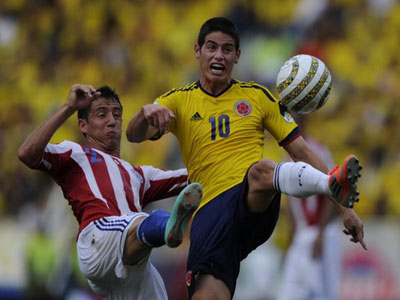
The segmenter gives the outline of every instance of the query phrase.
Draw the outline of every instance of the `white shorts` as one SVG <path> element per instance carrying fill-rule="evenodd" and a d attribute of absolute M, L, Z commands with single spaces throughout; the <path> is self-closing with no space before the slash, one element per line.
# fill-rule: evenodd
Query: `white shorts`
<path fill-rule="evenodd" d="M 92 222 L 82 230 L 79 236 L 77 244 L 78 260 L 80 269 L 87 279 L 92 289 L 99 295 L 107 299 L 119 299 L 123 300 L 128 299 L 168 299 L 166 288 L 160 275 L 147 257 L 134 266 L 128 266 L 123 264 L 122 259 L 123 251 L 127 233 L 134 222 L 139 217 L 149 215 L 145 213 L 132 213 L 128 215 L 105 217 Z"/>
<path fill-rule="evenodd" d="M 318 227 L 306 227 L 296 232 L 292 243 L 289 249 L 285 260 L 282 285 L 278 300 L 302 300 L 306 299 L 327 300 L 338 299 L 338 293 L 339 287 L 341 258 L 340 253 L 340 228 L 335 221 L 327 225 L 324 234 L 324 244 L 322 257 L 318 259 L 313 259 L 312 254 L 313 244 L 318 234 Z"/>

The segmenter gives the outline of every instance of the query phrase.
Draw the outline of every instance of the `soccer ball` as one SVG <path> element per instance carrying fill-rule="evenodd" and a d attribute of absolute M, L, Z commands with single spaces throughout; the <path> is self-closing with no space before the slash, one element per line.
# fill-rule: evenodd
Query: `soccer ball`
<path fill-rule="evenodd" d="M 332 80 L 331 74 L 325 64 L 319 59 L 310 55 L 301 54 L 293 57 L 284 63 L 279 72 L 277 78 L 276 87 L 280 98 L 283 104 L 290 109 L 298 113 L 303 114 L 311 113 L 324 105 L 328 100 L 331 88 Z"/>

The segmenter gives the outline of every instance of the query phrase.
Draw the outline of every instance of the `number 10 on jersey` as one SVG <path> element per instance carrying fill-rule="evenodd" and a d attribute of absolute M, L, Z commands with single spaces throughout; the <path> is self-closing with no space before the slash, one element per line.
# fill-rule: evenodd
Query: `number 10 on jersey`
<path fill-rule="evenodd" d="M 214 116 L 209 118 L 209 122 L 211 125 L 211 140 L 216 140 L 217 129 L 218 127 L 218 133 L 220 137 L 225 138 L 229 136 L 230 132 L 230 127 L 229 116 L 224 114 L 218 117 L 218 119 Z"/>

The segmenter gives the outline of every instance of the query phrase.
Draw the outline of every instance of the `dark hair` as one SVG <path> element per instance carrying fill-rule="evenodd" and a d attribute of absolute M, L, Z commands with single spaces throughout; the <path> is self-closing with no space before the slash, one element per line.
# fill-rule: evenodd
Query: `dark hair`
<path fill-rule="evenodd" d="M 101 92 L 101 96 L 100 97 L 107 99 L 113 100 L 115 102 L 119 103 L 122 110 L 122 106 L 120 102 L 119 97 L 115 91 L 108 86 L 103 86 L 96 90 L 97 91 Z M 91 106 L 91 104 L 86 107 L 78 110 L 77 115 L 78 115 L 78 119 L 83 119 L 87 121 L 88 121 L 88 117 Z"/>
<path fill-rule="evenodd" d="M 200 47 L 202 47 L 205 41 L 205 37 L 210 33 L 219 31 L 231 36 L 235 42 L 235 47 L 237 51 L 240 47 L 239 35 L 236 27 L 234 23 L 228 19 L 223 17 L 215 17 L 206 21 L 202 26 L 199 33 L 197 42 Z"/>

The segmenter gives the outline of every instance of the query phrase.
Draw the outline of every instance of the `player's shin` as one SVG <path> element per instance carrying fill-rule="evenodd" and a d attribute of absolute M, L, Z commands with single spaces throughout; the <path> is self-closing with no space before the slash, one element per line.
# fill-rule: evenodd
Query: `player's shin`
<path fill-rule="evenodd" d="M 170 213 L 166 211 L 162 210 L 155 210 L 147 217 L 140 223 L 137 229 L 137 236 L 140 241 L 144 244 L 148 246 L 153 248 L 158 247 L 165 245 L 165 241 L 164 237 L 166 225 L 170 217 Z"/>
<path fill-rule="evenodd" d="M 329 175 L 325 174 L 306 163 L 302 162 L 286 162 L 277 164 L 274 171 L 274 181 L 273 183 L 276 190 L 288 195 L 301 198 L 313 195 L 320 194 L 331 196 L 331 192 L 329 188 Z"/>

